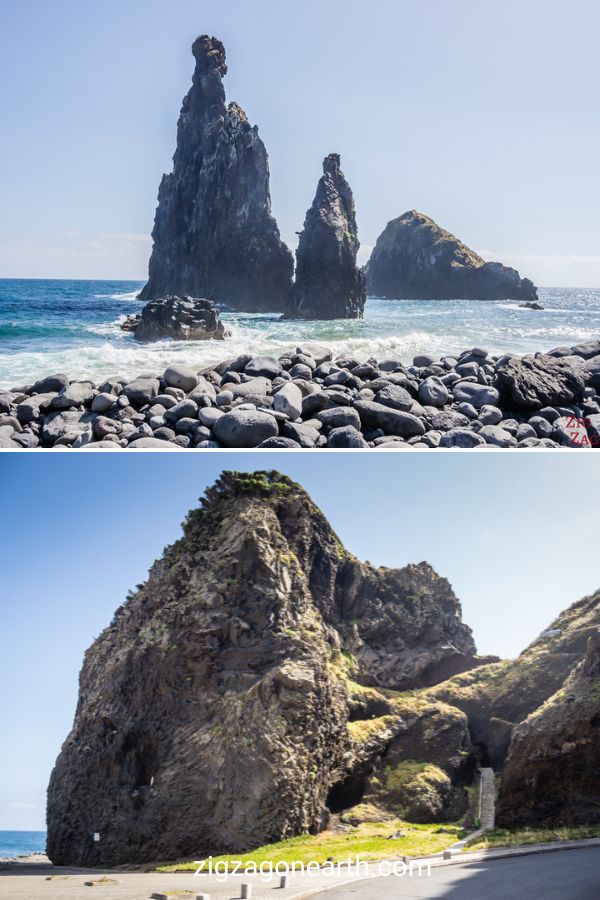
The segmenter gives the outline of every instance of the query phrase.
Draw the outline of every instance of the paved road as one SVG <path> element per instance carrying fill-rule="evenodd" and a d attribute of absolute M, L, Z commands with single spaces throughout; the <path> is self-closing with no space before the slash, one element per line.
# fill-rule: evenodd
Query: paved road
<path fill-rule="evenodd" d="M 311 900 L 400 900 L 406 898 L 417 900 L 503 900 L 600 900 L 600 847 L 534 855 L 462 865 L 455 865 L 431 869 L 431 875 L 379 878 L 360 882 L 316 895 Z"/>

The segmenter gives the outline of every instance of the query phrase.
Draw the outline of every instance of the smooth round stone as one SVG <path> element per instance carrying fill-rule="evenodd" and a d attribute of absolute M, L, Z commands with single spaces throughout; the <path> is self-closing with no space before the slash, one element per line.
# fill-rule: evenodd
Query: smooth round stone
<path fill-rule="evenodd" d="M 141 437 L 129 443 L 128 448 L 135 449 L 182 449 L 175 444 L 169 441 L 157 439 L 153 437 Z"/>
<path fill-rule="evenodd" d="M 198 419 L 189 417 L 182 417 L 175 422 L 175 430 L 178 435 L 188 434 L 201 426 Z"/>
<path fill-rule="evenodd" d="M 154 433 L 154 438 L 165 441 L 171 441 L 175 436 L 175 431 L 165 426 L 157 429 Z"/>
<path fill-rule="evenodd" d="M 234 395 L 232 391 L 228 390 L 224 390 L 217 394 L 216 400 L 217 406 L 224 406 L 231 405 L 234 399 Z"/>
<path fill-rule="evenodd" d="M 453 395 L 456 402 L 467 402 L 472 404 L 476 409 L 480 409 L 485 405 L 499 406 L 499 392 L 493 387 L 482 385 L 472 382 L 460 381 L 453 386 Z"/>
<path fill-rule="evenodd" d="M 300 388 L 292 382 L 288 382 L 274 395 L 274 407 L 275 411 L 283 414 L 294 420 L 301 417 L 303 397 Z"/>
<path fill-rule="evenodd" d="M 320 411 L 315 414 L 315 418 L 321 425 L 327 429 L 338 429 L 347 426 L 351 426 L 360 432 L 361 426 L 361 422 L 359 414 L 353 407 L 346 406 L 344 407 L 337 407 Z"/>
<path fill-rule="evenodd" d="M 399 385 L 392 384 L 388 384 L 377 392 L 374 399 L 376 403 L 381 404 L 392 409 L 399 410 L 403 412 L 407 412 L 411 410 L 414 402 L 413 398 L 405 388 Z"/>
<path fill-rule="evenodd" d="M 444 433 L 441 438 L 439 446 L 446 448 L 472 448 L 478 446 L 484 446 L 486 441 L 478 434 L 466 428 L 458 428 L 454 428 Z"/>
<path fill-rule="evenodd" d="M 483 438 L 487 444 L 503 448 L 512 447 L 516 446 L 516 438 L 508 431 L 497 425 L 484 425 L 479 432 L 479 436 Z"/>
<path fill-rule="evenodd" d="M 214 425 L 213 432 L 216 439 L 225 447 L 255 447 L 270 437 L 278 436 L 278 423 L 274 417 L 266 413 L 255 410 L 237 408 L 218 419 Z"/>
<path fill-rule="evenodd" d="M 472 419 L 477 419 L 478 415 L 477 410 L 469 403 L 463 402 L 458 405 L 457 410 L 460 414 L 467 416 L 467 418 Z"/>
<path fill-rule="evenodd" d="M 251 359 L 246 366 L 244 370 L 247 374 L 254 376 L 263 376 L 269 378 L 273 378 L 280 374 L 282 370 L 280 363 L 273 357 L 269 356 L 258 356 Z"/>
<path fill-rule="evenodd" d="M 163 427 L 166 423 L 163 415 L 152 415 L 148 421 L 148 423 L 153 430 L 154 431 L 159 428 Z"/>
<path fill-rule="evenodd" d="M 176 422 L 179 419 L 187 417 L 196 419 L 198 415 L 198 406 L 196 402 L 189 399 L 185 399 L 178 403 L 173 407 L 165 412 L 164 416 L 166 421 L 170 423 Z"/>
<path fill-rule="evenodd" d="M 182 366 L 169 366 L 165 371 L 163 375 L 163 380 L 168 386 L 181 389 L 187 394 L 197 386 L 198 382 L 198 377 L 193 369 Z"/>
<path fill-rule="evenodd" d="M 437 408 L 443 408 L 448 401 L 449 397 L 449 392 L 446 386 L 438 376 L 430 376 L 423 381 L 419 386 L 418 395 L 420 402 L 425 405 Z"/>
<path fill-rule="evenodd" d="M 91 384 L 86 382 L 74 383 L 61 390 L 52 401 L 51 406 L 52 409 L 61 410 L 74 409 L 90 403 L 94 396 L 94 390 Z"/>
<path fill-rule="evenodd" d="M 93 412 L 103 413 L 108 412 L 114 405 L 117 399 L 115 395 L 106 391 L 95 396 L 92 401 L 91 408 Z"/>
<path fill-rule="evenodd" d="M 257 446 L 260 449 L 300 449 L 301 445 L 296 441 L 289 438 L 279 436 L 275 436 L 267 439 Z"/>
<path fill-rule="evenodd" d="M 538 436 L 534 428 L 530 424 L 524 423 L 518 425 L 516 436 L 517 443 L 528 438 L 537 438 Z"/>
<path fill-rule="evenodd" d="M 138 377 L 124 386 L 123 392 L 131 405 L 138 408 L 150 402 L 157 396 L 159 389 L 159 383 L 158 379 L 149 377 Z"/>
<path fill-rule="evenodd" d="M 198 409 L 198 420 L 205 426 L 209 428 L 213 427 L 216 421 L 224 415 L 222 411 L 214 407 L 206 407 Z"/>
<path fill-rule="evenodd" d="M 456 367 L 456 372 L 463 377 L 473 376 L 477 376 L 479 370 L 479 366 L 477 362 L 469 362 L 465 363 L 459 363 Z"/>
<path fill-rule="evenodd" d="M 496 406 L 485 405 L 480 408 L 478 419 L 484 425 L 498 425 L 502 420 L 503 416 L 501 410 Z"/>
<path fill-rule="evenodd" d="M 332 429 L 329 433 L 327 440 L 327 447 L 332 448 L 367 448 L 368 445 L 361 432 L 351 425 L 347 425 L 342 427 Z"/>
<path fill-rule="evenodd" d="M 545 418 L 538 415 L 539 416 L 534 416 L 529 419 L 529 425 L 534 428 L 537 437 L 542 438 L 550 438 L 553 430 L 552 424 Z"/>
<path fill-rule="evenodd" d="M 429 366 L 439 361 L 437 357 L 425 354 L 414 356 L 412 365 L 417 368 L 424 368 Z"/>

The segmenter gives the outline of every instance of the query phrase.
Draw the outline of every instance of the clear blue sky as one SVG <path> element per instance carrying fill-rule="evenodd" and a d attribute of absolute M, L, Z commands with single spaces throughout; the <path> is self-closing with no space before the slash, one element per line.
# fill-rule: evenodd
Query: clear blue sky
<path fill-rule="evenodd" d="M 0 682 L 2 686 L 2 740 L 0 744 L 0 828 L 43 829 L 46 786 L 55 757 L 70 728 L 76 703 L 78 674 L 85 649 L 109 622 L 129 589 L 144 580 L 152 562 L 179 534 L 183 516 L 224 467 L 249 470 L 271 466 L 302 482 L 329 519 L 345 545 L 361 559 L 394 567 L 426 560 L 449 579 L 463 606 L 463 618 L 473 629 L 479 652 L 515 655 L 563 609 L 600 585 L 597 557 L 597 516 L 600 500 L 597 460 L 578 454 L 576 478 L 572 456 L 559 453 L 524 455 L 337 454 L 334 465 L 324 465 L 324 454 L 223 454 L 142 454 L 131 457 L 109 454 L 1 455 L 0 459 L 0 491 L 3 501 L 0 565 L 2 580 L 0 644 Z"/>
<path fill-rule="evenodd" d="M 270 155 L 274 209 L 286 241 L 293 242 L 313 196 L 324 154 L 337 150 L 355 193 L 363 258 L 388 220 L 416 206 L 485 255 L 513 265 L 542 285 L 600 286 L 600 182 L 596 174 L 599 141 L 597 40 L 600 29 L 600 5 L 594 0 L 369 0 L 304 0 L 300 4 L 278 0 L 106 0 L 99 2 L 21 0 L 0 6 L 0 79 L 4 88 L 0 101 L 0 276 L 145 278 L 158 181 L 170 168 L 180 103 L 190 84 L 193 62 L 189 46 L 198 33 L 214 34 L 225 42 L 229 66 L 225 89 L 259 126 Z"/>

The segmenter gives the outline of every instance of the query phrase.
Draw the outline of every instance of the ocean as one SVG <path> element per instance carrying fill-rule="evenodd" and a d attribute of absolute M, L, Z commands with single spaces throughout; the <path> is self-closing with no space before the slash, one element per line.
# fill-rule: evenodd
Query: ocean
<path fill-rule="evenodd" d="M 0 859 L 26 855 L 34 853 L 44 853 L 46 845 L 46 831 L 0 831 Z"/>
<path fill-rule="evenodd" d="M 222 318 L 233 335 L 225 342 L 182 342 L 164 341 L 148 345 L 138 344 L 131 335 L 118 328 L 125 315 L 139 311 L 143 305 L 135 298 L 143 282 L 121 281 L 0 280 L 0 389 L 30 383 L 45 374 L 63 372 L 71 378 L 100 380 L 110 375 L 129 377 L 143 373 L 159 373 L 170 363 L 184 363 L 199 369 L 241 353 L 266 353 L 276 355 L 304 340 L 322 341 L 338 352 L 351 353 L 361 359 L 397 356 L 409 363 L 417 352 L 450 353 L 481 345 L 493 353 L 515 352 L 523 353 L 600 338 L 600 289 L 545 288 L 538 291 L 544 311 L 523 310 L 516 302 L 440 301 L 400 301 L 368 298 L 364 320 L 339 320 L 327 322 L 282 321 L 277 314 L 222 313 Z"/>

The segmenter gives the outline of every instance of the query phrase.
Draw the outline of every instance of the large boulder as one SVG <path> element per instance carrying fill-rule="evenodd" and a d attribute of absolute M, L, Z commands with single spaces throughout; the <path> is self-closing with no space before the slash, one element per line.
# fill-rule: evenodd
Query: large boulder
<path fill-rule="evenodd" d="M 547 406 L 564 406 L 580 399 L 584 392 L 586 374 L 584 366 L 574 362 L 572 358 L 558 358 L 545 354 L 538 354 L 534 356 L 506 356 L 500 359 L 496 367 L 494 384 L 500 395 L 501 402 L 506 406 L 525 410 L 537 410 Z"/>
<path fill-rule="evenodd" d="M 293 296 L 293 307 L 289 315 L 298 318 L 333 319 L 342 318 L 362 318 L 366 296 L 364 275 L 358 268 L 356 262 L 359 246 L 353 196 L 350 188 L 340 168 L 339 154 L 331 154 L 324 159 L 323 171 L 312 206 L 307 212 L 296 255 L 296 279 Z"/>
<path fill-rule="evenodd" d="M 154 244 L 149 266 L 149 280 L 139 296 L 145 300 L 176 294 L 211 298 L 236 309 L 252 311 L 277 311 L 287 309 L 292 284 L 293 258 L 287 247 L 282 243 L 276 222 L 271 213 L 267 152 L 256 127 L 250 124 L 244 111 L 235 103 L 226 104 L 222 79 L 227 71 L 224 46 L 217 38 L 202 35 L 194 43 L 192 49 L 196 62 L 191 88 L 183 102 L 177 130 L 177 144 L 171 174 L 164 175 L 160 185 L 153 233 Z"/>
<path fill-rule="evenodd" d="M 398 299 L 468 299 L 489 300 L 510 299 L 526 301 L 537 301 L 537 289 L 529 279 L 521 277 L 516 270 L 496 262 L 487 262 L 453 235 L 442 228 L 429 217 L 414 209 L 389 222 L 377 241 L 366 268 L 368 294 Z"/>
<path fill-rule="evenodd" d="M 229 335 L 219 317 L 219 312 L 212 301 L 201 298 L 171 296 L 153 300 L 147 303 L 140 314 L 127 317 L 121 327 L 125 330 L 133 332 L 134 338 L 139 341 L 150 342 L 169 338 L 177 341 L 222 340 Z"/>

